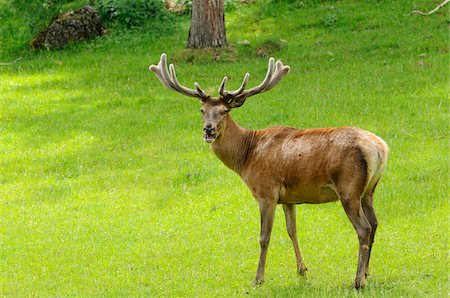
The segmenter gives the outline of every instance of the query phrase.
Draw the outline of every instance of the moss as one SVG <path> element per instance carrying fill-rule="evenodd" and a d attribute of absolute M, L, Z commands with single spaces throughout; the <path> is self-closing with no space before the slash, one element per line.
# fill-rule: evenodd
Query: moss
<path fill-rule="evenodd" d="M 268 57 L 273 56 L 283 49 L 287 47 L 287 41 L 280 39 L 269 39 L 264 41 L 260 44 L 255 47 L 255 54 L 260 57 Z"/>
<path fill-rule="evenodd" d="M 237 52 L 234 47 L 229 46 L 225 47 L 215 48 L 191 49 L 184 49 L 174 54 L 173 59 L 174 63 L 181 62 L 193 63 L 206 62 L 235 62 L 237 59 Z"/>

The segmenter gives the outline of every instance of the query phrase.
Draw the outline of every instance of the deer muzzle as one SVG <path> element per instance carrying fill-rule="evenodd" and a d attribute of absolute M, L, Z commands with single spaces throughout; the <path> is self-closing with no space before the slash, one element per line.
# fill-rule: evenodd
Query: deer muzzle
<path fill-rule="evenodd" d="M 204 133 L 204 141 L 208 143 L 212 143 L 216 138 L 217 137 L 216 128 L 210 124 L 206 124 L 203 129 Z"/>

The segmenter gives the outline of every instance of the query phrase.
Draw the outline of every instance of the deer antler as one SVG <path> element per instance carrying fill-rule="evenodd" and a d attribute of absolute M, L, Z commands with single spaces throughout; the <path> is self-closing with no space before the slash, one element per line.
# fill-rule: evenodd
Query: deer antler
<path fill-rule="evenodd" d="M 237 90 L 233 91 L 229 91 L 225 90 L 225 86 L 228 79 L 225 75 L 219 89 L 219 93 L 222 98 L 229 103 L 231 108 L 240 107 L 245 101 L 248 97 L 267 91 L 271 89 L 278 83 L 279 83 L 284 76 L 289 73 L 291 67 L 283 65 L 281 61 L 275 62 L 273 58 L 269 58 L 268 70 L 264 79 L 260 84 L 250 89 L 245 90 L 250 75 L 247 72 L 245 75 L 243 81 L 241 85 Z"/>
<path fill-rule="evenodd" d="M 161 83 L 169 89 L 173 90 L 185 95 L 193 97 L 197 97 L 200 99 L 204 99 L 210 96 L 204 92 L 196 81 L 194 85 L 196 89 L 191 89 L 181 85 L 177 79 L 175 69 L 173 64 L 169 64 L 170 72 L 167 66 L 167 57 L 165 53 L 163 53 L 160 58 L 160 60 L 157 66 L 153 65 L 149 66 L 149 70 L 155 73 Z"/>
<path fill-rule="evenodd" d="M 245 91 L 249 78 L 249 73 L 246 73 L 243 79 L 241 86 L 237 89 L 233 91 L 228 91 L 224 89 L 228 79 L 225 75 L 219 88 L 219 92 L 220 98 L 228 103 L 231 108 L 240 107 L 248 97 L 270 90 L 290 71 L 290 67 L 283 65 L 281 61 L 275 62 L 273 58 L 270 58 L 269 60 L 267 73 L 263 81 L 258 85 Z M 202 100 L 206 99 L 211 97 L 199 86 L 197 82 L 193 83 L 196 89 L 191 89 L 181 85 L 177 79 L 175 69 L 173 64 L 170 64 L 167 68 L 167 56 L 163 53 L 157 66 L 152 65 L 148 68 L 153 72 L 154 72 L 163 85 L 170 89 L 191 97 L 197 97 Z"/>

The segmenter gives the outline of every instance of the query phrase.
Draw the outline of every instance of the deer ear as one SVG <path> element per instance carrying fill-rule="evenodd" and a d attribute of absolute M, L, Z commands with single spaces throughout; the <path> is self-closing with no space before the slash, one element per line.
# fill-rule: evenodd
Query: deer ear
<path fill-rule="evenodd" d="M 244 99 L 233 99 L 228 102 L 228 106 L 231 108 L 238 108 L 242 106 L 245 102 L 246 98 L 242 98 Z"/>

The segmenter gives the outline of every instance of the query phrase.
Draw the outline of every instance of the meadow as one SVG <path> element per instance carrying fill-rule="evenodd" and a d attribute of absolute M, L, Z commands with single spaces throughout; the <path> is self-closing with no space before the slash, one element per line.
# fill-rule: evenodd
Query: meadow
<path fill-rule="evenodd" d="M 445 8 L 429 17 L 409 16 L 410 10 L 432 8 L 429 1 L 343 1 L 301 5 L 278 2 L 260 2 L 238 6 L 226 14 L 227 35 L 232 48 L 219 51 L 185 51 L 189 20 L 183 17 L 173 30 L 161 36 L 137 30 L 115 34 L 57 51 L 30 52 L 22 50 L 2 53 L 0 62 L 18 61 L 0 67 L 0 296 L 9 297 L 212 297 L 216 296 L 339 297 L 447 297 L 449 292 L 448 229 L 449 141 L 449 10 Z M 232 111 L 233 118 L 243 127 L 257 129 L 275 125 L 286 125 L 298 127 L 357 126 L 380 135 L 390 145 L 390 156 L 386 172 L 375 193 L 375 207 L 379 223 L 371 260 L 371 273 L 364 290 L 356 291 L 350 288 L 356 271 L 358 244 L 356 234 L 339 203 L 297 206 L 297 222 L 300 247 L 308 269 L 306 280 L 296 275 L 293 248 L 285 230 L 282 208 L 278 208 L 268 254 L 265 283 L 257 287 L 250 286 L 256 270 L 259 253 L 259 209 L 241 179 L 222 164 L 203 141 L 198 101 L 165 90 L 147 67 L 158 62 L 162 51 L 175 63 L 179 80 L 189 87 L 196 81 L 209 92 L 215 93 L 224 75 L 228 75 L 230 89 L 239 85 L 245 72 L 251 73 L 250 86 L 258 84 L 265 74 L 268 57 L 273 56 L 291 67 L 291 72 L 274 90 L 248 99 L 243 107 Z"/>

